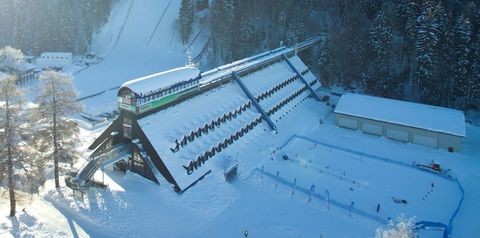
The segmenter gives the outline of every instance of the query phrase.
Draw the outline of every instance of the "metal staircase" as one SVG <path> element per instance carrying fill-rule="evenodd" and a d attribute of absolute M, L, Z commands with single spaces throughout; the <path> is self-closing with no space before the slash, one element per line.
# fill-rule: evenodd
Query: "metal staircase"
<path fill-rule="evenodd" d="M 277 131 L 277 127 L 276 126 L 264 110 L 260 105 L 256 99 L 243 82 L 238 76 L 235 72 L 232 72 L 232 77 L 237 83 L 244 92 L 252 102 L 252 103 L 261 114 L 263 118 L 267 123 L 270 127 L 271 129 Z"/>
<path fill-rule="evenodd" d="M 85 190 L 92 185 L 92 178 L 96 171 L 101 167 L 103 168 L 114 163 L 119 161 L 123 159 L 127 159 L 131 154 L 131 149 L 128 143 L 122 143 L 109 148 L 108 147 L 108 151 L 102 153 L 97 156 L 98 153 L 92 154 L 89 161 L 87 163 L 76 175 L 72 176 L 66 177 L 65 181 L 67 186 L 75 190 Z"/>

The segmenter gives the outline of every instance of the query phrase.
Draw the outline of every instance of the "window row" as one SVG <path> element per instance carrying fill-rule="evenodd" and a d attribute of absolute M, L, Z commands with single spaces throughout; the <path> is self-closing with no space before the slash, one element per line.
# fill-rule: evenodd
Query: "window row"
<path fill-rule="evenodd" d="M 58 59 L 56 60 L 60 59 L 63 60 L 67 60 L 71 59 L 69 57 L 49 56 L 43 56 L 40 58 L 45 59 Z"/>
<path fill-rule="evenodd" d="M 198 82 L 197 80 L 193 80 L 188 82 L 173 86 L 168 89 L 163 90 L 145 97 L 141 98 L 137 100 L 137 105 L 145 103 L 155 99 L 159 98 L 175 93 L 179 91 L 185 91 L 183 90 L 191 87 L 197 84 Z"/>

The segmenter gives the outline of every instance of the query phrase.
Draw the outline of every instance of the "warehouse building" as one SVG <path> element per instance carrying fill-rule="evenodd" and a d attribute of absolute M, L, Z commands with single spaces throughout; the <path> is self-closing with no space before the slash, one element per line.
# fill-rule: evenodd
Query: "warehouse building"
<path fill-rule="evenodd" d="M 451 152 L 461 151 L 462 145 L 462 140 L 466 137 L 465 126 L 465 118 L 463 112 L 456 110 L 434 106 L 390 99 L 354 94 L 345 94 L 340 99 L 335 109 L 336 121 L 338 126 L 350 129 L 359 130 L 365 133 L 369 134 L 382 136 L 399 141 L 421 145 L 428 147 L 445 149 Z"/>

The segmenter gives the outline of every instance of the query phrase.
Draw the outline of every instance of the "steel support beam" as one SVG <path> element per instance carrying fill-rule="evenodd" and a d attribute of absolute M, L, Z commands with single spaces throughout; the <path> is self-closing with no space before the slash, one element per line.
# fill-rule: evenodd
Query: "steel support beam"
<path fill-rule="evenodd" d="M 317 95 L 315 91 L 308 82 L 303 76 L 295 67 L 289 59 L 286 54 L 282 54 L 282 56 L 287 63 L 291 68 L 298 76 L 305 85 L 318 101 L 321 101 L 321 98 Z"/>
<path fill-rule="evenodd" d="M 232 72 L 232 77 L 237 83 L 244 92 L 252 102 L 252 103 L 261 114 L 263 118 L 267 123 L 270 127 L 271 129 L 277 131 L 277 127 L 269 117 L 262 107 L 260 105 L 256 99 L 246 86 L 242 81 L 237 75 L 235 72 Z"/>

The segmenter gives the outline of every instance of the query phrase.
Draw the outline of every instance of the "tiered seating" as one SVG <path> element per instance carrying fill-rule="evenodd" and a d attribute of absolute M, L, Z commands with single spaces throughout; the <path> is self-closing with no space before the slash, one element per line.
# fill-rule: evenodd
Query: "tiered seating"
<path fill-rule="evenodd" d="M 277 91 L 273 94 L 261 101 L 260 103 L 267 113 L 272 107 L 273 107 L 277 105 L 279 103 L 284 100 L 288 97 L 304 87 L 305 86 L 297 77 L 297 80 L 295 80 L 281 89 Z"/>
<path fill-rule="evenodd" d="M 259 102 L 267 98 L 273 94 L 287 86 L 299 78 L 297 75 L 294 75 L 292 76 L 278 84 L 263 92 L 259 95 L 256 98 L 258 102 Z M 308 71 L 309 70 L 304 70 L 305 75 Z"/>
<path fill-rule="evenodd" d="M 286 62 L 278 62 L 262 69 L 236 79 L 236 83 L 228 83 L 202 93 L 177 105 L 140 119 L 138 122 L 143 131 L 180 190 L 185 189 L 213 169 L 218 168 L 218 163 L 210 163 L 206 161 L 235 146 L 234 144 L 246 135 L 253 135 L 264 130 L 255 130 L 260 128 L 267 129 L 267 124 L 272 128 L 273 122 L 262 125 L 265 120 L 276 120 L 311 94 L 304 83 Z M 294 64 L 310 85 L 318 85 L 306 66 L 298 59 L 294 59 Z M 254 100 L 259 104 L 258 109 L 254 104 Z M 265 115 L 260 114 L 264 111 Z"/>
<path fill-rule="evenodd" d="M 303 93 L 306 89 L 306 87 L 305 86 L 298 90 L 297 90 L 292 94 L 280 102 L 278 103 L 269 110 L 268 110 L 267 114 L 270 116 L 277 112 L 279 110 L 286 105 Z"/>
<path fill-rule="evenodd" d="M 212 131 L 231 120 L 236 118 L 244 112 L 251 107 L 251 102 L 249 99 L 247 102 L 237 108 L 214 119 L 195 129 L 190 131 L 190 132 L 185 134 L 181 139 L 175 139 L 175 146 L 169 149 L 174 153 L 175 153 L 185 146 L 190 142 L 192 142 L 197 138 L 201 137 L 203 134 L 207 134 Z"/>
<path fill-rule="evenodd" d="M 190 161 L 188 165 L 183 167 L 188 171 L 192 171 L 202 165 L 206 161 L 222 151 L 222 150 L 227 148 L 230 145 L 241 138 L 252 130 L 263 121 L 262 116 L 258 116 L 253 120 L 247 124 L 242 127 L 234 133 L 227 137 L 222 141 L 218 142 L 216 145 L 205 151 L 197 156 L 195 160 Z"/>
<path fill-rule="evenodd" d="M 302 103 L 310 96 L 310 92 L 305 84 L 301 89 L 296 91 L 292 94 L 271 108 L 268 112 L 269 116 L 276 122 L 277 122 Z M 305 73 L 305 77 L 311 86 L 315 89 L 319 87 L 318 81 L 309 71 Z"/>

